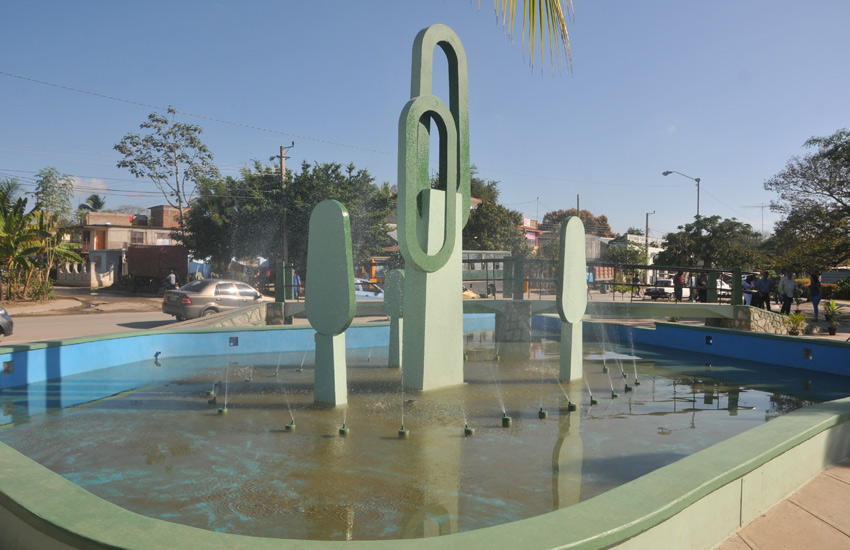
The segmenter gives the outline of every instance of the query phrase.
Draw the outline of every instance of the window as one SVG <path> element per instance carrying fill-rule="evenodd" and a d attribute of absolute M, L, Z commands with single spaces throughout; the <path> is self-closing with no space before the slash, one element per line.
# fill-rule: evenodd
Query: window
<path fill-rule="evenodd" d="M 234 296 L 238 295 L 237 289 L 233 283 L 222 283 L 217 285 L 215 290 L 215 294 L 221 296 Z"/>
<path fill-rule="evenodd" d="M 131 244 L 144 244 L 145 242 L 144 236 L 144 232 L 140 231 L 131 231 Z"/>
<path fill-rule="evenodd" d="M 156 233 L 155 235 L 156 245 L 171 245 L 170 233 Z"/>
<path fill-rule="evenodd" d="M 242 283 L 237 283 L 236 287 L 237 287 L 239 295 L 242 297 L 249 297 L 253 298 L 259 295 L 258 294 L 255 289 L 246 284 Z"/>

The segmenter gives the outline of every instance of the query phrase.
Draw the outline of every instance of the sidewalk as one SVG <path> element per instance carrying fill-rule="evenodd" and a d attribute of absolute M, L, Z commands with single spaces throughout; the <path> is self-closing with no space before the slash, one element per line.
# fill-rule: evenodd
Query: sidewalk
<path fill-rule="evenodd" d="M 830 550 L 850 547 L 850 464 L 848 460 L 823 472 L 813 480 L 763 515 L 744 527 L 718 547 L 719 550 L 794 549 L 819 550 Z"/>

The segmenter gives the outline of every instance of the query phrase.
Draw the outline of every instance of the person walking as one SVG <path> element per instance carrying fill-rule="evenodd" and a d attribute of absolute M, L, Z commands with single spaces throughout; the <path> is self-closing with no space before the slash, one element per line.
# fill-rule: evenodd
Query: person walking
<path fill-rule="evenodd" d="M 633 296 L 641 298 L 640 297 L 642 296 L 640 290 L 640 278 L 637 273 L 635 273 L 632 280 L 633 288 Z"/>
<path fill-rule="evenodd" d="M 707 289 L 708 283 L 707 278 L 707 274 L 703 272 L 699 274 L 696 285 L 697 286 L 698 302 L 703 303 L 707 303 Z"/>
<path fill-rule="evenodd" d="M 683 275 L 683 271 L 678 271 L 673 280 L 674 291 L 674 295 L 676 303 L 682 302 L 684 281 Z"/>
<path fill-rule="evenodd" d="M 821 298 L 821 285 L 818 275 L 811 275 L 811 281 L 808 288 L 809 292 L 809 296 L 813 306 L 814 314 L 814 321 L 817 322 L 819 314 L 819 305 Z"/>
<path fill-rule="evenodd" d="M 696 280 L 693 272 L 689 272 L 689 276 L 687 281 L 689 290 L 689 302 L 694 302 L 696 299 L 696 294 L 695 290 L 696 286 Z"/>
<path fill-rule="evenodd" d="M 771 282 L 769 278 L 769 273 L 766 271 L 762 273 L 762 278 L 757 280 L 755 283 L 756 296 L 758 299 L 756 306 L 771 311 L 770 302 L 770 292 Z"/>
<path fill-rule="evenodd" d="M 755 276 L 750 273 L 742 283 L 744 305 L 750 306 L 755 304 L 752 303 L 755 291 Z"/>
<path fill-rule="evenodd" d="M 780 314 L 784 314 L 789 315 L 791 311 L 791 304 L 795 295 L 796 289 L 796 283 L 793 278 L 792 273 L 790 271 L 784 275 L 779 284 L 779 291 L 782 302 Z"/>

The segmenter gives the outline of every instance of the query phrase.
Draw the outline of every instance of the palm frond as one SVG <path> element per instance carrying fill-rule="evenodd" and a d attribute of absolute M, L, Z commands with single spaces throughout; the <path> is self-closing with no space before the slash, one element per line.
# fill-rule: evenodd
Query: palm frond
<path fill-rule="evenodd" d="M 544 62 L 546 43 L 548 43 L 553 72 L 556 62 L 560 71 L 561 53 L 562 51 L 571 70 L 572 62 L 569 36 L 566 25 L 567 16 L 572 20 L 574 15 L 571 0 L 523 0 L 523 45 L 528 51 L 530 62 L 533 68 L 539 43 L 540 62 Z M 513 37 L 513 30 L 516 12 L 516 0 L 494 0 L 494 6 L 497 17 L 501 17 L 503 26 L 507 28 L 509 36 Z"/>

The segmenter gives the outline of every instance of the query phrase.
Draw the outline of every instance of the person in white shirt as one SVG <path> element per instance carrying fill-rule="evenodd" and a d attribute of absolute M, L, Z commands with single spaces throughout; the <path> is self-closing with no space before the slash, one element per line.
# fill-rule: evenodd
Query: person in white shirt
<path fill-rule="evenodd" d="M 795 295 L 796 289 L 796 282 L 794 281 L 792 273 L 788 272 L 780 281 L 779 286 L 779 291 L 782 301 L 782 305 L 780 311 L 781 314 L 790 314 L 791 310 L 791 304 Z"/>

